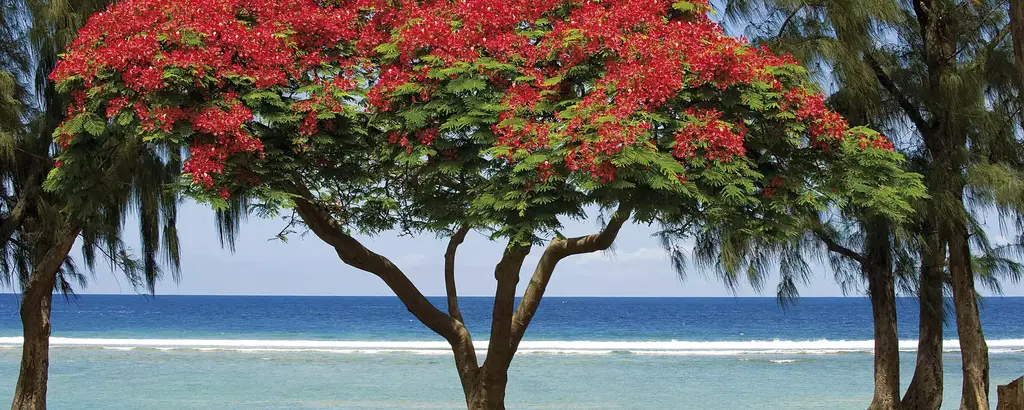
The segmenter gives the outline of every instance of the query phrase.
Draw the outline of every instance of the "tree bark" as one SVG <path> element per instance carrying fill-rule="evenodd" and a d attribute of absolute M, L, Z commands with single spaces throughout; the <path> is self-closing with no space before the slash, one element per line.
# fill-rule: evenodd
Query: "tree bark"
<path fill-rule="evenodd" d="M 423 324 L 452 344 L 459 344 L 459 323 L 433 305 L 401 270 L 387 258 L 370 250 L 357 240 L 346 233 L 328 213 L 314 202 L 314 198 L 309 189 L 297 180 L 285 187 L 295 195 L 295 210 L 314 234 L 323 241 L 334 248 L 338 256 L 345 264 L 370 273 L 380 278 L 395 294 L 410 312 Z"/>
<path fill-rule="evenodd" d="M 868 279 L 869 287 L 869 297 L 871 302 L 874 322 L 874 396 L 868 410 L 900 410 L 899 357 L 895 287 L 892 255 L 888 224 L 879 220 L 873 222 L 867 231 L 865 259 L 862 267 Z"/>
<path fill-rule="evenodd" d="M 632 210 L 628 204 L 621 204 L 614 214 L 609 222 L 600 233 L 579 237 L 559 239 L 553 239 L 538 262 L 530 282 L 512 320 L 512 355 L 516 351 L 524 335 L 527 328 L 539 306 L 555 268 L 562 259 L 574 255 L 602 251 L 611 247 L 621 228 L 630 217 Z"/>
<path fill-rule="evenodd" d="M 472 410 L 505 410 L 504 400 L 507 384 L 507 370 L 502 372 L 503 376 L 486 378 L 483 375 L 483 368 L 481 368 L 474 383 L 466 388 L 467 405 L 467 409 Z"/>
<path fill-rule="evenodd" d="M 464 321 L 459 307 L 458 296 L 455 278 L 455 259 L 458 246 L 463 242 L 470 229 L 469 225 L 463 225 L 452 236 L 449 241 L 444 258 L 445 262 L 444 268 L 445 272 L 446 297 L 448 306 L 449 314 L 452 318 L 460 322 Z"/>
<path fill-rule="evenodd" d="M 997 387 L 998 403 L 997 410 L 1024 410 L 1024 377 L 1022 377 L 1006 385 Z"/>
<path fill-rule="evenodd" d="M 464 324 L 458 302 L 457 289 L 455 279 L 455 258 L 458 247 L 464 240 L 470 229 L 468 225 L 462 225 L 451 237 L 444 256 L 445 262 L 445 277 L 446 291 L 449 314 L 455 322 L 457 339 L 449 341 L 454 354 L 456 367 L 466 398 L 467 406 L 471 401 L 477 386 L 479 371 L 478 361 L 471 336 Z"/>
<path fill-rule="evenodd" d="M 934 227 L 930 225 L 926 228 L 927 242 L 921 253 L 922 263 L 920 277 L 919 299 L 920 307 L 919 337 L 915 370 L 911 383 L 902 401 L 903 410 L 937 410 L 941 408 L 943 388 L 943 282 L 946 248 L 936 233 L 932 231 Z"/>
<path fill-rule="evenodd" d="M 963 366 L 963 381 L 961 409 L 968 410 L 987 410 L 989 406 L 989 361 L 987 344 L 983 335 L 977 303 L 973 272 L 970 265 L 971 259 L 965 225 L 960 229 L 953 229 L 949 234 L 950 267 L 953 283 L 953 297 L 956 310 L 957 326 Z"/>
<path fill-rule="evenodd" d="M 1016 64 L 1018 93 L 1019 100 L 1021 107 L 1024 107 L 1024 0 L 1010 0 L 1009 16 L 1014 54 Z M 1024 112 L 1020 114 L 1022 124 L 1024 124 Z"/>
<path fill-rule="evenodd" d="M 487 356 L 480 370 L 477 383 L 468 403 L 470 409 L 504 409 L 504 398 L 508 377 L 507 373 L 513 356 L 511 344 L 513 310 L 515 306 L 515 292 L 523 262 L 530 251 L 530 246 L 515 244 L 510 242 L 506 249 L 500 262 L 496 265 L 494 274 L 497 282 Z"/>
<path fill-rule="evenodd" d="M 466 398 L 468 409 L 501 409 L 504 405 L 504 393 L 507 380 L 507 361 L 503 366 L 489 365 L 479 366 L 471 336 L 463 323 L 433 306 L 404 273 L 387 258 L 372 251 L 346 233 L 328 213 L 316 203 L 313 195 L 298 179 L 285 187 L 295 195 L 296 211 L 314 234 L 333 248 L 345 264 L 378 276 L 398 297 L 409 311 L 422 323 L 448 341 L 453 351 L 456 366 Z M 445 275 L 449 306 L 453 313 L 458 311 L 454 275 L 454 264 L 455 252 L 468 230 L 460 228 L 450 240 L 445 257 Z M 518 271 L 526 254 L 517 246 L 513 252 L 506 251 L 506 256 L 496 269 L 496 277 L 500 277 L 499 290 L 503 303 L 508 290 L 508 271 Z M 515 286 L 514 282 L 511 286 L 513 303 Z M 518 265 L 512 266 L 518 257 Z"/>
<path fill-rule="evenodd" d="M 34 206 L 42 190 L 41 181 L 41 176 L 32 168 L 26 180 L 22 185 L 22 191 L 7 216 L 0 221 L 0 249 L 5 249 L 14 232 L 19 228 Z"/>
<path fill-rule="evenodd" d="M 52 298 L 57 274 L 76 239 L 78 235 L 79 229 L 68 229 L 57 232 L 56 241 L 47 241 L 52 244 L 35 263 L 34 268 L 23 291 L 20 309 L 24 338 L 20 372 L 16 387 L 11 410 L 37 410 L 46 408 L 46 400 L 49 358 L 50 317 Z"/>
<path fill-rule="evenodd" d="M 467 408 L 470 410 L 501 410 L 505 409 L 504 400 L 507 383 L 507 370 L 503 373 L 503 377 L 492 377 L 485 380 L 482 376 L 478 382 L 467 393 Z"/>
<path fill-rule="evenodd" d="M 922 32 L 922 42 L 927 70 L 926 80 L 933 99 L 933 123 L 930 129 L 919 129 L 932 160 L 928 177 L 928 192 L 931 197 L 929 211 L 935 218 L 940 238 L 948 245 L 949 265 L 953 283 L 953 299 L 956 315 L 963 367 L 962 410 L 988 410 L 989 376 L 988 349 L 983 335 L 977 304 L 968 238 L 967 212 L 964 204 L 965 172 L 968 163 L 967 140 L 969 117 L 956 111 L 959 82 L 951 80 L 957 76 L 955 63 L 958 50 L 957 43 L 961 21 L 952 18 L 951 3 L 932 0 L 914 1 L 914 10 Z"/>

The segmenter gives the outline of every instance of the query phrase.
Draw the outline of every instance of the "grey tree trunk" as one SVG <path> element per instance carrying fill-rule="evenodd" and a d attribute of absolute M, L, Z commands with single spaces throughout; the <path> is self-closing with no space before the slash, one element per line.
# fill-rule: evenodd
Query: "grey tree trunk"
<path fill-rule="evenodd" d="M 76 239 L 79 232 L 78 228 L 59 229 L 55 236 L 56 240 L 39 241 L 36 246 L 47 245 L 45 252 L 35 260 L 34 268 L 23 290 L 20 311 L 23 327 L 24 342 L 19 375 L 12 404 L 12 410 L 38 410 L 46 408 L 46 400 L 49 358 L 50 317 L 53 292 L 57 274 Z"/>
<path fill-rule="evenodd" d="M 505 410 L 504 402 L 507 383 L 507 371 L 499 371 L 500 374 L 483 375 L 484 371 L 481 371 L 482 377 L 466 392 L 467 398 L 467 408 L 470 410 Z"/>
<path fill-rule="evenodd" d="M 966 226 L 961 230 L 954 230 L 950 233 L 949 250 L 951 271 L 953 283 L 953 294 L 963 367 L 963 383 L 961 404 L 960 408 L 964 410 L 987 410 L 989 406 L 989 362 L 987 345 L 982 330 L 976 296 L 973 272 L 970 265 L 971 261 L 969 246 L 967 241 Z"/>
<path fill-rule="evenodd" d="M 39 275 L 47 277 L 37 281 L 30 280 L 29 285 L 23 292 L 20 311 L 23 327 L 24 340 L 20 371 L 13 400 L 12 409 L 45 409 L 47 388 L 49 357 L 50 315 L 55 276 L 56 271 L 53 275 Z"/>
<path fill-rule="evenodd" d="M 899 359 L 896 304 L 894 279 L 892 269 L 892 256 L 888 225 L 883 221 L 875 221 L 867 233 L 866 244 L 866 257 L 863 264 L 863 269 L 868 279 L 869 287 L 869 296 L 873 311 L 875 348 L 874 355 L 874 395 L 869 410 L 900 410 Z"/>
<path fill-rule="evenodd" d="M 937 410 L 941 408 L 943 388 L 943 282 L 945 257 L 946 251 L 937 234 L 931 233 L 928 237 L 926 248 L 921 253 L 922 263 L 918 297 L 920 306 L 919 337 L 915 370 L 911 383 L 902 401 L 903 410 Z"/>
<path fill-rule="evenodd" d="M 1006 385 L 997 387 L 998 401 L 997 410 L 1024 410 L 1024 377 L 1022 377 Z"/>
<path fill-rule="evenodd" d="M 1009 16 L 1015 60 L 1018 68 L 1024 67 L 1024 0 L 1010 0 Z M 1018 69 L 1018 86 L 1022 90 L 1019 94 L 1022 106 L 1024 106 L 1024 69 Z M 1024 114 L 1021 117 L 1022 124 L 1024 124 Z"/>
<path fill-rule="evenodd" d="M 961 410 L 988 410 L 989 368 L 987 346 L 983 336 L 977 304 L 968 239 L 967 213 L 964 201 L 965 178 L 964 173 L 968 163 L 967 141 L 969 117 L 954 110 L 939 109 L 932 112 L 933 118 L 926 129 L 919 129 L 932 159 L 927 183 L 930 200 L 930 214 L 934 215 L 940 237 L 948 245 L 949 265 L 953 283 L 953 299 L 956 315 L 963 367 L 963 382 Z M 957 77 L 956 56 L 959 51 L 957 43 L 961 27 L 959 20 L 947 17 L 952 3 L 935 0 L 918 0 L 913 5 L 922 33 L 927 71 L 927 83 L 936 107 L 956 107 L 959 89 L 955 81 L 949 80 Z"/>

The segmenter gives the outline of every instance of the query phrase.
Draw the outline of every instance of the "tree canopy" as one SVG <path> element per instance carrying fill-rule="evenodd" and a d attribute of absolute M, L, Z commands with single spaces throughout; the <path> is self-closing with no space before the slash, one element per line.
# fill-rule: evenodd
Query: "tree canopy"
<path fill-rule="evenodd" d="M 638 220 L 687 225 L 694 218 L 709 221 L 741 215 L 754 233 L 779 230 L 793 208 L 854 204 L 900 218 L 910 210 L 905 200 L 920 185 L 915 175 L 899 171 L 900 157 L 886 138 L 866 127 L 851 127 L 831 109 L 793 60 L 729 37 L 707 17 L 708 3 L 699 1 L 499 2 L 488 0 L 407 2 L 367 1 L 320 2 L 299 0 L 271 4 L 238 0 L 128 0 L 92 17 L 51 77 L 76 100 L 56 138 L 63 148 L 52 182 L 69 190 L 90 165 L 89 150 L 119 134 L 175 148 L 189 147 L 185 168 L 193 182 L 192 193 L 222 206 L 232 194 L 286 204 L 296 182 L 308 187 L 344 225 L 369 232 L 397 226 L 446 231 L 464 223 L 527 243 L 558 227 L 558 216 L 580 216 L 584 206 L 630 202 Z"/>

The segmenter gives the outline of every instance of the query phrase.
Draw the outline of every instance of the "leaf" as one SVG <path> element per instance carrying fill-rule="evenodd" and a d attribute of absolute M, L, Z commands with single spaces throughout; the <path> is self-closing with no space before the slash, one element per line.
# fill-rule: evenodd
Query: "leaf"
<path fill-rule="evenodd" d="M 476 91 L 485 89 L 487 85 L 486 81 L 476 78 L 458 78 L 458 79 L 451 81 L 446 88 L 449 92 L 456 93 L 460 93 L 468 91 Z"/>
<path fill-rule="evenodd" d="M 411 109 L 401 113 L 406 122 L 406 126 L 411 129 L 414 129 L 425 125 L 428 115 L 426 111 L 422 109 Z"/>
<path fill-rule="evenodd" d="M 117 118 L 117 123 L 122 126 L 126 126 L 132 122 L 133 118 L 133 114 L 129 112 L 125 111 L 120 113 Z"/>
<path fill-rule="evenodd" d="M 694 10 L 694 6 L 692 2 L 683 0 L 685 1 L 679 1 L 672 4 L 673 9 L 678 10 L 684 12 L 690 12 Z"/>
<path fill-rule="evenodd" d="M 555 85 L 559 83 L 563 80 L 563 77 L 559 76 L 555 76 L 557 77 L 552 77 L 547 79 L 543 82 L 543 86 L 547 87 Z"/>
<path fill-rule="evenodd" d="M 382 55 L 385 59 L 389 59 L 394 58 L 399 56 L 397 44 L 393 43 L 385 43 L 375 47 L 374 50 Z"/>
<path fill-rule="evenodd" d="M 93 119 L 86 122 L 84 126 L 84 130 L 88 133 L 94 136 L 98 136 L 102 134 L 106 127 L 106 123 L 97 119 Z"/>

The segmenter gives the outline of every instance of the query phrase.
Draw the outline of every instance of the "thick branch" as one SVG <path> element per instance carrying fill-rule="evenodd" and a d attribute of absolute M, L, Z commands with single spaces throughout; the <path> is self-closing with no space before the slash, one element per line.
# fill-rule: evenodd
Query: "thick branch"
<path fill-rule="evenodd" d="M 8 215 L 0 223 L 0 249 L 5 248 L 8 242 L 27 216 L 29 209 L 33 206 L 41 192 L 41 187 L 39 181 L 40 175 L 35 172 L 31 172 L 26 181 L 14 207 L 12 207 Z"/>
<path fill-rule="evenodd" d="M 58 218 L 60 227 L 53 232 L 52 241 L 46 241 L 46 249 L 38 259 L 23 289 L 22 299 L 37 299 L 45 293 L 52 293 L 54 289 L 54 282 L 57 274 L 82 230 L 80 223 L 68 216 L 62 216 Z"/>
<path fill-rule="evenodd" d="M 828 250 L 854 260 L 862 264 L 864 263 L 865 259 L 861 254 L 850 249 L 838 243 L 829 233 L 825 231 L 824 227 L 818 219 L 813 217 L 811 224 L 811 229 L 814 234 L 821 242 L 825 244 Z"/>
<path fill-rule="evenodd" d="M 445 255 L 445 281 L 448 307 L 449 315 L 454 319 L 462 323 L 463 320 L 459 306 L 455 278 L 455 259 L 457 248 L 464 240 L 470 229 L 469 225 L 462 225 L 451 237 L 448 244 Z"/>
<path fill-rule="evenodd" d="M 610 248 L 622 226 L 630 218 L 631 210 L 628 206 L 620 206 L 604 229 L 599 233 L 580 237 L 560 239 L 553 239 L 546 249 L 538 263 L 529 285 L 516 311 L 512 321 L 511 352 L 514 356 L 529 324 L 536 312 L 555 268 L 558 262 L 569 256 L 606 250 Z"/>
<path fill-rule="evenodd" d="M 311 230 L 322 240 L 333 247 L 341 260 L 348 265 L 373 274 L 381 278 L 402 302 L 411 313 L 425 325 L 454 345 L 459 342 L 459 332 L 452 318 L 435 307 L 418 289 L 401 270 L 385 257 L 371 251 L 354 238 L 344 232 L 330 215 L 311 201 L 312 195 L 307 188 L 298 182 L 288 187 L 295 196 L 296 210 Z"/>
<path fill-rule="evenodd" d="M 1017 70 L 1018 76 L 1017 80 L 1019 104 L 1024 108 L 1024 1 L 1020 0 L 1010 0 L 1010 24 L 1012 36 L 1012 42 Z M 1021 115 L 1022 126 L 1024 126 L 1024 115 Z"/>
<path fill-rule="evenodd" d="M 918 107 L 914 105 L 900 89 L 893 80 L 884 70 L 879 62 L 869 53 L 865 53 L 865 61 L 874 73 L 879 82 L 894 99 L 922 134 L 929 132 L 932 127 L 925 119 L 922 115 Z"/>
<path fill-rule="evenodd" d="M 465 327 L 459 306 L 455 278 L 455 259 L 457 248 L 464 240 L 470 229 L 469 225 L 462 225 L 450 238 L 445 255 L 445 282 L 449 315 L 456 321 L 455 325 L 458 336 L 458 343 L 451 343 L 455 354 L 455 360 L 459 375 L 465 391 L 469 391 L 466 387 L 474 384 L 478 371 L 479 365 L 471 335 Z"/>
<path fill-rule="evenodd" d="M 491 376 L 500 377 L 504 375 L 512 358 L 511 345 L 512 318 L 515 305 L 515 292 L 523 262 L 530 251 L 530 246 L 510 243 L 506 249 L 501 260 L 495 267 L 495 278 L 497 282 L 492 318 L 491 330 L 487 356 L 484 366 L 485 377 Z"/>
<path fill-rule="evenodd" d="M 1024 70 L 1019 68 L 1024 66 L 1024 1 L 1016 0 L 1010 0 L 1010 11 L 1009 16 L 1011 32 L 1011 38 L 1014 51 L 1015 62 L 1017 63 L 1019 73 L 1019 86 L 1024 90 Z"/>

